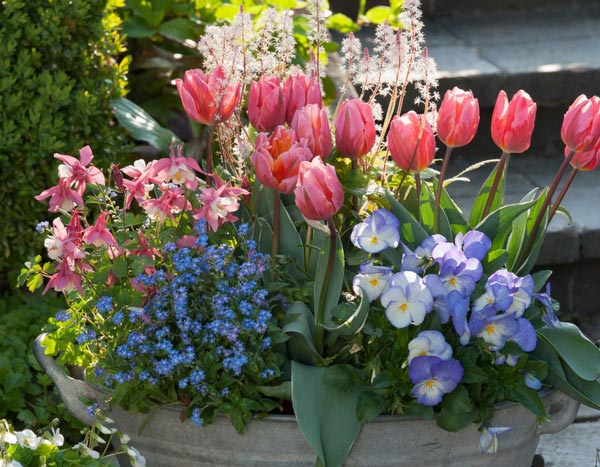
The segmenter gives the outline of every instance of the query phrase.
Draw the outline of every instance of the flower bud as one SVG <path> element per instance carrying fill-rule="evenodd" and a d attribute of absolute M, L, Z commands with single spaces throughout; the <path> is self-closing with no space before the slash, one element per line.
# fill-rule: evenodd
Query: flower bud
<path fill-rule="evenodd" d="M 577 153 L 591 151 L 598 141 L 600 137 L 600 97 L 594 96 L 588 99 L 583 93 L 573 102 L 565 114 L 561 130 L 561 137 L 563 141 L 569 149 Z"/>
<path fill-rule="evenodd" d="M 600 165 L 600 142 L 598 142 L 592 150 L 584 152 L 578 152 L 574 154 L 570 161 L 570 165 L 574 168 L 578 170 L 585 171 L 589 171 L 593 170 Z M 571 153 L 571 149 L 567 146 L 564 151 L 565 158 Z"/>
<path fill-rule="evenodd" d="M 300 163 L 304 161 L 309 161 L 312 157 L 311 150 L 300 144 L 293 129 L 287 129 L 282 125 L 277 127 L 269 139 L 265 133 L 258 134 L 256 145 L 256 149 L 252 155 L 251 160 L 254 167 L 257 179 L 264 185 L 284 193 L 291 193 L 296 185 Z"/>
<path fill-rule="evenodd" d="M 305 137 L 307 145 L 315 156 L 319 156 L 322 158 L 328 158 L 332 149 L 332 139 L 327 112 L 316 104 L 310 104 L 297 110 L 292 121 L 291 126 L 295 131 L 299 142 Z"/>
<path fill-rule="evenodd" d="M 387 137 L 388 148 L 392 158 L 399 168 L 413 173 L 423 171 L 432 161 L 435 154 L 435 138 L 432 128 L 426 120 L 424 116 L 420 116 L 412 110 L 400 116 L 396 116 L 392 119 Z"/>
<path fill-rule="evenodd" d="M 470 143 L 476 134 L 480 118 L 479 106 L 478 101 L 473 95 L 471 91 L 466 91 L 456 87 L 447 91 L 442 102 L 438 113 L 437 124 L 437 130 L 438 138 L 448 147 L 461 147 Z"/>
<path fill-rule="evenodd" d="M 376 133 L 374 121 L 370 105 L 359 99 L 350 99 L 342 102 L 339 109 L 338 114 L 334 122 L 336 133 L 336 146 L 340 154 L 352 158 L 360 157 L 369 152 L 375 141 Z"/>
<path fill-rule="evenodd" d="M 530 96 L 523 90 L 519 90 L 513 97 L 509 104 L 507 94 L 503 91 L 499 92 L 492 116 L 491 129 L 492 138 L 495 144 L 504 151 L 510 153 L 521 153 L 525 151 L 529 148 L 534 125 L 537 105 L 532 100 Z"/>
<path fill-rule="evenodd" d="M 298 109 L 310 104 L 317 104 L 321 109 L 322 105 L 322 98 L 320 86 L 318 81 L 301 73 L 289 76 L 285 81 L 283 87 L 283 91 L 286 103 L 286 123 L 291 124 L 295 113 Z"/>
<path fill-rule="evenodd" d="M 286 110 L 285 99 L 281 89 L 279 77 L 275 76 L 261 76 L 258 81 L 251 82 L 248 100 L 248 117 L 252 125 L 260 132 L 271 132 L 279 125 L 284 123 Z"/>
<path fill-rule="evenodd" d="M 218 122 L 224 122 L 230 118 L 241 97 L 241 90 L 240 83 L 236 82 L 227 83 L 223 66 L 219 66 L 206 75 L 201 69 L 192 69 L 185 72 L 183 80 L 177 78 L 176 85 L 185 111 L 192 120 L 207 125 L 212 125 Z"/>
<path fill-rule="evenodd" d="M 336 174 L 334 167 L 328 164 L 324 164 L 320 157 L 316 157 L 311 161 L 305 161 L 301 163 L 298 175 L 297 185 L 294 192 L 296 203 L 301 212 L 307 219 L 316 221 L 328 219 L 340 209 L 344 200 L 344 195 L 342 186 Z"/>

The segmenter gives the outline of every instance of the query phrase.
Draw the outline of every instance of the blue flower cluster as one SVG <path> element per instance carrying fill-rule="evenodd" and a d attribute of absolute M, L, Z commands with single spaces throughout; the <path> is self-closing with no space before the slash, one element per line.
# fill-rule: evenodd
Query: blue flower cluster
<path fill-rule="evenodd" d="M 198 238 L 193 248 L 179 248 L 174 243 L 162 249 L 162 265 L 151 273 L 144 273 L 137 278 L 137 283 L 153 291 L 143 307 L 113 311 L 106 321 L 113 326 L 128 329 L 121 341 L 116 343 L 113 356 L 122 362 L 116 365 L 114 360 L 98 363 L 105 370 L 97 373 L 105 384 L 141 382 L 157 385 L 171 380 L 178 390 L 186 392 L 186 399 L 191 399 L 192 418 L 197 423 L 202 424 L 202 408 L 216 398 L 224 399 L 234 392 L 237 383 L 243 376 L 262 384 L 266 383 L 280 375 L 270 333 L 271 316 L 268 291 L 260 286 L 260 279 L 270 266 L 269 257 L 257 251 L 255 241 L 246 237 L 247 229 L 242 227 L 230 244 L 209 245 L 204 221 L 197 225 Z M 102 315 L 113 309 L 112 299 L 103 296 L 95 305 Z"/>

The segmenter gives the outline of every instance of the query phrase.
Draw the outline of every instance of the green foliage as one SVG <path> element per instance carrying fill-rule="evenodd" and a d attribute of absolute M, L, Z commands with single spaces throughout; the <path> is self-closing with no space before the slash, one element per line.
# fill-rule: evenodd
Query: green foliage
<path fill-rule="evenodd" d="M 64 304 L 62 300 L 49 296 L 40 297 L 24 293 L 14 293 L 0 298 L 0 335 L 4 337 L 0 341 L 0 418 L 9 418 L 19 427 L 36 427 L 48 425 L 55 417 L 64 420 L 63 431 L 68 439 L 74 439 L 82 426 L 67 411 L 48 376 L 41 370 L 32 353 L 32 343 L 50 316 L 60 309 Z"/>
<path fill-rule="evenodd" d="M 116 57 L 124 51 L 123 40 L 118 31 L 120 20 L 114 10 L 122 3 L 118 0 L 89 1 L 85 0 L 10 0 L 0 5 L 0 126 L 0 180 L 3 201 L 0 213 L 0 288 L 7 288 L 7 270 L 15 271 L 37 243 L 34 238 L 34 225 L 47 217 L 44 206 L 32 198 L 53 183 L 56 176 L 52 153 L 75 154 L 83 145 L 90 144 L 98 160 L 115 160 L 125 144 L 124 133 L 112 122 L 110 100 L 124 95 L 128 60 L 117 61 Z"/>

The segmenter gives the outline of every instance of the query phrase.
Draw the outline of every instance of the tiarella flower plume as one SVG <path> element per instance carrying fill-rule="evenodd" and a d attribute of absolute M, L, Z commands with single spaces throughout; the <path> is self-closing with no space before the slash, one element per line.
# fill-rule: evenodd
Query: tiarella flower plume
<path fill-rule="evenodd" d="M 207 125 L 211 125 L 229 120 L 241 98 L 241 87 L 239 82 L 229 81 L 223 66 L 218 66 L 208 74 L 199 69 L 186 70 L 183 79 L 176 79 L 176 85 L 185 111 L 192 120 Z"/>
<path fill-rule="evenodd" d="M 430 165 L 435 155 L 435 139 L 433 131 L 430 125 L 423 116 L 420 116 L 413 111 L 409 111 L 401 116 L 396 116 L 392 119 L 387 137 L 388 148 L 392 158 L 399 168 L 413 173 L 422 171 Z"/>
<path fill-rule="evenodd" d="M 248 117 L 252 125 L 260 132 L 272 132 L 276 127 L 285 123 L 286 107 L 286 102 L 278 76 L 261 76 L 258 81 L 252 81 L 248 99 Z"/>
<path fill-rule="evenodd" d="M 505 152 L 510 153 L 524 153 L 529 147 L 531 142 L 531 138 L 534 126 L 537 106 L 525 91 L 520 90 L 513 97 L 509 103 L 506 92 L 500 91 L 497 98 L 492 117 L 492 127 L 491 131 L 493 142 Z"/>
<path fill-rule="evenodd" d="M 382 208 L 375 211 L 370 215 L 363 222 L 356 225 L 353 230 L 351 236 L 352 243 L 357 247 L 369 253 L 377 253 L 387 248 L 396 248 L 400 240 L 400 232 L 399 234 L 400 222 L 390 211 Z"/>
<path fill-rule="evenodd" d="M 480 117 L 478 100 L 473 95 L 471 91 L 466 91 L 456 87 L 447 91 L 438 112 L 437 123 L 437 134 L 439 139 L 448 147 L 461 147 L 466 145 L 471 142 L 475 135 L 479 124 Z"/>
<path fill-rule="evenodd" d="M 589 98 L 583 93 L 573 102 L 565 114 L 562 125 L 561 132 L 561 138 L 570 151 L 577 153 L 591 151 L 597 145 L 600 138 L 600 99 L 597 95 Z"/>
<path fill-rule="evenodd" d="M 336 147 L 339 153 L 350 158 L 355 158 L 363 156 L 369 152 L 374 144 L 376 136 L 376 130 L 371 108 L 369 104 L 359 99 L 350 99 L 342 102 L 334 122 Z"/>

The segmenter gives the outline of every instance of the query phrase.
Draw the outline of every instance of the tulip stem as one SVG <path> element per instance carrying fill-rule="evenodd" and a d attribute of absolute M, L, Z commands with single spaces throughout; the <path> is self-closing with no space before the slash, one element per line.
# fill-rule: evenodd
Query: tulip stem
<path fill-rule="evenodd" d="M 213 174 L 212 148 L 215 129 L 215 125 L 213 124 L 208 127 L 208 141 L 207 154 L 206 167 L 206 171 L 209 176 Z"/>
<path fill-rule="evenodd" d="M 311 245 L 313 236 L 313 227 L 307 224 L 306 231 L 306 240 L 304 248 L 304 254 L 305 270 L 307 273 L 310 269 L 310 258 L 312 251 Z"/>
<path fill-rule="evenodd" d="M 569 175 L 551 208 L 550 213 L 548 219 L 548 224 L 549 224 L 563 200 L 573 181 L 579 170 L 573 167 Z"/>
<path fill-rule="evenodd" d="M 484 219 L 489 213 L 491 209 L 498 187 L 500 180 L 502 176 L 509 157 L 509 153 L 507 151 L 503 151 L 500 159 L 496 168 L 495 176 L 482 214 L 481 219 Z"/>
<path fill-rule="evenodd" d="M 538 213 L 530 233 L 526 244 L 519 258 L 519 260 L 514 264 L 519 267 L 523 264 L 531 252 L 532 247 L 545 214 L 561 179 L 575 153 L 572 149 L 567 156 L 566 156 L 557 172 L 550 186 L 545 200 L 541 208 Z M 549 224 L 551 217 L 548 217 L 547 225 Z"/>
<path fill-rule="evenodd" d="M 353 194 L 352 197 L 352 203 L 354 211 L 358 213 L 359 211 L 359 202 L 357 194 Z M 352 158 L 352 171 L 354 172 L 358 170 L 358 163 L 356 159 L 357 158 Z"/>
<path fill-rule="evenodd" d="M 273 190 L 273 199 L 274 203 L 273 218 L 273 234 L 271 250 L 271 257 L 274 262 L 278 253 L 279 244 L 280 236 L 280 213 L 281 205 L 280 194 L 279 190 Z M 274 269 L 271 269 L 271 281 L 275 279 L 274 275 L 275 273 Z"/>
<path fill-rule="evenodd" d="M 318 309 L 316 314 L 315 331 L 315 343 L 317 351 L 322 355 L 324 343 L 324 329 L 323 325 L 325 317 L 325 313 L 326 301 L 328 293 L 329 284 L 331 279 L 336 255 L 337 239 L 337 234 L 332 216 L 326 221 L 329 228 L 330 241 L 327 268 L 326 269 L 319 299 Z"/>
<path fill-rule="evenodd" d="M 434 233 L 439 233 L 439 214 L 443 184 L 449 163 L 450 156 L 453 149 L 453 146 L 447 146 L 443 160 L 438 182 L 435 198 L 434 219 Z"/>
<path fill-rule="evenodd" d="M 418 220 L 421 224 L 422 219 L 420 206 L 421 190 L 421 180 L 420 173 L 416 172 L 414 176 L 415 180 L 416 195 L 417 201 Z"/>

